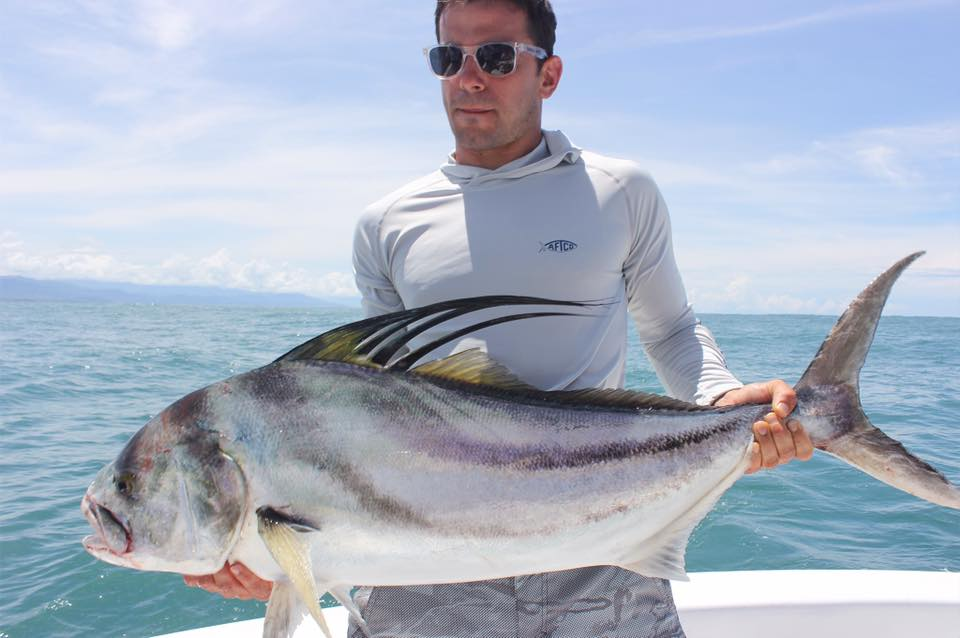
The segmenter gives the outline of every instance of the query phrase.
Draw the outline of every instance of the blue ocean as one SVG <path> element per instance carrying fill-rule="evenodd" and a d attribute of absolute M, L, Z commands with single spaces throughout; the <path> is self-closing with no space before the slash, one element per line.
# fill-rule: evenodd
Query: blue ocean
<path fill-rule="evenodd" d="M 80 499 L 95 474 L 150 417 L 190 390 L 261 365 L 316 334 L 359 317 L 359 309 L 307 310 L 220 307 L 24 302 L 0 302 L 0 638 L 48 636 L 147 636 L 263 615 L 264 605 L 222 599 L 185 586 L 177 575 L 135 572 L 98 562 L 84 552 L 79 542 L 89 529 L 79 510 Z M 813 460 L 743 478 L 729 491 L 693 535 L 687 557 L 689 571 L 822 568 L 833 569 L 960 570 L 960 512 L 944 509 L 900 493 L 820 452 Z M 960 484 L 960 394 L 960 318 L 883 317 L 861 378 L 862 402 L 872 421 L 956 482 Z M 732 370 L 744 381 L 780 376 L 792 382 L 802 373 L 834 321 L 830 316 L 702 316 L 718 338 Z M 632 342 L 628 387 L 656 392 L 662 389 L 636 342 Z"/>

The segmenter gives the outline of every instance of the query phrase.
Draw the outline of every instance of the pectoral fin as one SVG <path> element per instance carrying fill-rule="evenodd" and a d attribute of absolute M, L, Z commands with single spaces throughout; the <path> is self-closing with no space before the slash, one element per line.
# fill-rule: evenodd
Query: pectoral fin
<path fill-rule="evenodd" d="M 281 517 L 275 516 L 273 510 L 262 508 L 258 511 L 258 531 L 271 554 L 291 582 L 275 584 L 276 604 L 272 594 L 267 614 L 268 620 L 273 620 L 269 624 L 265 622 L 264 638 L 290 635 L 282 633 L 269 633 L 269 631 L 283 632 L 287 630 L 298 608 L 305 608 L 313 617 L 327 638 L 333 638 L 319 606 L 319 595 L 313 574 L 308 540 Z M 295 595 L 299 595 L 300 605 L 295 604 Z M 275 603 L 278 609 L 272 609 Z"/>

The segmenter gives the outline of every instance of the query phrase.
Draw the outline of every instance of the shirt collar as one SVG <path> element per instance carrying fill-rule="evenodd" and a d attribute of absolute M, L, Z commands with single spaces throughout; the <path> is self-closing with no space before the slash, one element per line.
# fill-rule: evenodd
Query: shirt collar
<path fill-rule="evenodd" d="M 581 149 L 576 147 L 559 131 L 543 131 L 540 142 L 532 151 L 521 157 L 495 169 L 458 164 L 452 152 L 448 157 L 448 162 L 440 169 L 452 183 L 469 184 L 495 180 L 516 178 L 548 170 L 562 163 L 575 163 L 580 157 Z"/>

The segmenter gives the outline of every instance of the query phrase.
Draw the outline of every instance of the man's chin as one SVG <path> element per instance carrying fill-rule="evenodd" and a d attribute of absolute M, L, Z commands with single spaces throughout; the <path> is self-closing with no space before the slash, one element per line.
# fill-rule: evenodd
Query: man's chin
<path fill-rule="evenodd" d="M 502 139 L 494 132 L 490 131 L 483 131 L 472 129 L 454 129 L 454 135 L 458 148 L 473 151 L 486 151 L 501 148 L 510 142 Z"/>

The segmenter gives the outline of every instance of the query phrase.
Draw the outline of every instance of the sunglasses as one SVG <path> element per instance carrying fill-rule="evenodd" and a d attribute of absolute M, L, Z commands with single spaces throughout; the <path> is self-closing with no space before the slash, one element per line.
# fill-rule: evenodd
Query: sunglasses
<path fill-rule="evenodd" d="M 485 73 L 495 77 L 501 77 L 511 74 L 516 68 L 517 57 L 520 52 L 527 53 L 542 61 L 549 57 L 546 51 L 540 47 L 518 42 L 493 42 L 467 47 L 450 44 L 443 44 L 423 49 L 432 72 L 440 79 L 448 79 L 454 77 L 462 70 L 467 57 L 473 57 L 479 68 Z"/>

